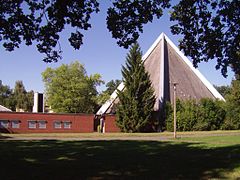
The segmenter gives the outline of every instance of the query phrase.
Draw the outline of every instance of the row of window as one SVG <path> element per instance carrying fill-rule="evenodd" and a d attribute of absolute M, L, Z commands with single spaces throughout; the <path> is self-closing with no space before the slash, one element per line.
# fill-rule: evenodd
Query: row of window
<path fill-rule="evenodd" d="M 18 120 L 10 120 L 12 121 L 4 120 L 0 120 L 0 128 L 9 128 L 11 125 L 11 128 L 20 128 L 20 121 Z"/>
<path fill-rule="evenodd" d="M 15 129 L 20 128 L 21 121 L 17 120 L 0 120 L 0 128 L 10 128 L 10 127 Z M 35 129 L 37 128 L 42 129 L 46 129 L 47 127 L 47 121 L 45 120 L 37 120 L 39 121 L 33 120 L 29 120 L 28 123 L 28 128 L 31 129 Z M 62 129 L 60 128 L 67 129 L 71 129 L 71 126 L 72 122 L 70 121 L 58 121 L 58 120 L 53 122 L 53 127 L 56 129 Z"/>

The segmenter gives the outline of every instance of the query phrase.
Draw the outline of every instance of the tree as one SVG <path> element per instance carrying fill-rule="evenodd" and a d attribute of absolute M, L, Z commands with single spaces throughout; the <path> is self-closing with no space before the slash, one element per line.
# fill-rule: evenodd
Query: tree
<path fill-rule="evenodd" d="M 107 99 L 108 101 L 112 93 L 116 90 L 118 86 L 121 82 L 121 80 L 115 79 L 117 80 L 112 80 L 107 83 L 106 85 L 107 89 L 98 95 L 100 96 L 97 97 L 97 101 L 99 105 L 101 105 L 107 101 Z"/>
<path fill-rule="evenodd" d="M 99 3 L 95 0 L 31 0 L 10 1 L 0 0 L 1 5 L 0 10 L 0 41 L 3 41 L 3 46 L 7 51 L 12 51 L 16 48 L 24 41 L 27 46 L 32 45 L 35 40 L 36 46 L 39 52 L 45 54 L 46 56 L 43 60 L 46 62 L 57 62 L 61 57 L 61 48 L 59 42 L 59 35 L 67 25 L 74 29 L 68 40 L 75 49 L 79 49 L 83 42 L 83 37 L 82 30 L 88 30 L 92 25 L 88 23 L 92 13 L 100 11 L 98 10 Z"/>
<path fill-rule="evenodd" d="M 15 84 L 15 88 L 13 89 L 12 90 L 9 86 L 3 85 L 1 79 L 0 82 L 0 104 L 5 106 L 13 111 L 21 109 L 25 111 L 31 112 L 32 111 L 33 103 L 33 95 L 34 95 L 33 91 L 31 91 L 27 92 L 22 81 L 16 81 Z"/>
<path fill-rule="evenodd" d="M 110 7 L 107 12 L 108 13 L 107 20 L 107 26 L 109 30 L 112 34 L 112 37 L 118 39 L 117 43 L 121 46 L 128 48 L 132 44 L 136 42 L 139 36 L 139 33 L 143 33 L 143 25 L 153 21 L 154 16 L 160 18 L 163 14 L 163 8 L 170 7 L 170 0 L 154 0 L 146 1 L 126 0 L 115 0 L 113 3 L 113 7 Z"/>
<path fill-rule="evenodd" d="M 102 82 L 100 74 L 95 74 L 87 77 L 87 73 L 83 65 L 76 61 L 68 65 L 64 64 L 57 68 L 56 69 L 48 68 L 42 73 L 43 83 L 44 81 L 47 100 L 47 104 L 56 112 L 80 113 L 94 113 L 96 105 L 96 99 L 97 93 L 96 86 L 100 85 L 103 81 Z"/>
<path fill-rule="evenodd" d="M 107 83 L 106 86 L 107 88 L 105 92 L 109 94 L 110 95 L 115 91 L 121 82 L 121 80 L 115 79 L 117 80 L 112 80 Z"/>
<path fill-rule="evenodd" d="M 171 27 L 173 34 L 180 34 L 184 37 L 180 42 L 180 49 L 184 51 L 186 55 L 191 57 L 195 66 L 202 61 L 208 61 L 214 59 L 217 61 L 216 69 L 221 69 L 222 75 L 226 77 L 227 75 L 227 68 L 231 67 L 236 74 L 240 74 L 240 13 L 239 9 L 240 5 L 240 0 L 234 0 L 231 1 L 227 0 L 216 0 L 208 1 L 210 0 L 202 1 L 201 0 L 193 1 L 181 0 L 178 4 L 173 7 L 173 11 L 171 15 L 171 20 L 176 21 L 176 24 Z"/>
<path fill-rule="evenodd" d="M 230 67 L 236 74 L 240 74 L 240 13 L 239 9 L 240 5 L 240 0 L 204 0 L 206 1 L 198 0 L 194 1 L 180 0 L 170 9 L 171 13 L 170 20 L 176 22 L 171 28 L 173 34 L 181 35 L 183 38 L 180 42 L 180 49 L 183 50 L 186 55 L 192 58 L 195 68 L 199 62 L 213 60 L 217 60 L 216 69 L 221 69 L 222 75 L 226 77 L 227 75 L 227 68 Z M 118 40 L 118 44 L 121 46 L 127 47 L 137 40 L 139 36 L 139 32 L 143 32 L 143 25 L 149 22 L 152 22 L 154 15 L 158 18 L 162 16 L 164 8 L 169 8 L 171 5 L 170 0 L 150 1 L 118 0 L 113 3 L 113 7 L 108 9 L 108 15 L 107 19 L 108 29 L 112 32 L 112 36 Z"/>
<path fill-rule="evenodd" d="M 15 110 L 15 107 L 13 97 L 13 93 L 12 89 L 8 86 L 7 85 L 3 85 L 1 79 L 0 82 L 0 105 L 2 105 L 12 110 Z"/>
<path fill-rule="evenodd" d="M 33 107 L 34 103 L 34 91 L 32 90 L 26 93 L 26 101 L 25 110 L 29 112 L 32 112 Z"/>
<path fill-rule="evenodd" d="M 236 75 L 235 78 L 236 79 L 232 81 L 231 86 L 230 95 L 229 93 L 226 97 L 226 112 L 227 112 L 225 121 L 223 127 L 223 129 L 240 129 L 240 76 Z"/>
<path fill-rule="evenodd" d="M 206 98 L 204 98 L 199 101 L 198 102 L 194 100 L 187 100 L 183 101 L 178 99 L 176 103 L 178 104 L 176 105 L 177 109 L 176 111 L 177 117 L 177 130 L 180 131 L 199 131 L 214 130 L 218 130 L 222 128 L 226 114 L 226 111 L 224 107 L 225 103 L 224 101 L 220 101 Z M 166 117 L 166 129 L 169 131 L 173 131 L 173 109 L 170 103 L 168 102 L 167 102 L 165 107 Z"/>
<path fill-rule="evenodd" d="M 15 83 L 14 94 L 14 98 L 16 105 L 16 110 L 19 109 L 26 109 L 27 103 L 26 105 L 27 100 L 26 97 L 27 91 L 25 89 L 24 85 L 22 81 L 16 81 Z"/>
<path fill-rule="evenodd" d="M 151 85 L 150 76 L 145 70 L 145 68 L 141 58 L 142 56 L 139 45 L 135 43 L 131 48 L 129 53 L 126 58 L 126 67 L 123 66 L 122 69 L 123 80 L 125 87 L 124 91 L 118 91 L 119 103 L 117 110 L 117 124 L 121 129 L 122 131 L 127 132 L 140 132 L 145 130 L 146 126 L 151 124 L 151 118 L 155 101 L 154 91 Z"/>
<path fill-rule="evenodd" d="M 226 86 L 222 85 L 223 86 L 218 86 L 214 85 L 214 86 L 217 90 L 224 98 L 229 94 L 230 94 L 231 88 L 230 86 Z"/>
<path fill-rule="evenodd" d="M 183 38 L 180 42 L 180 49 L 184 51 L 186 55 L 191 57 L 196 68 L 199 62 L 213 60 L 217 60 L 216 69 L 221 69 L 222 75 L 226 77 L 228 67 L 232 68 L 235 74 L 240 74 L 240 13 L 239 8 L 240 4 L 240 0 L 204 0 L 206 1 L 198 0 L 189 2 L 188 0 L 171 1 L 169 0 L 150 0 L 146 1 L 134 0 L 114 0 L 112 6 L 108 8 L 107 15 L 107 28 L 112 33 L 112 37 L 116 39 L 118 44 L 126 48 L 137 41 L 139 34 L 143 32 L 143 26 L 148 23 L 153 21 L 154 17 L 159 19 L 163 14 L 163 10 L 168 8 L 171 12 L 171 16 L 170 20 L 176 22 L 171 28 L 173 34 L 180 34 Z M 10 52 L 19 46 L 24 41 L 26 45 L 32 45 L 35 40 L 38 51 L 47 55 L 43 60 L 46 62 L 54 62 L 60 60 L 62 51 L 58 41 L 60 36 L 59 34 L 67 27 L 72 27 L 74 30 L 68 39 L 70 43 L 75 49 L 79 49 L 83 42 L 83 30 L 87 30 L 92 26 L 89 22 L 92 14 L 99 11 L 99 4 L 97 0 L 36 0 L 32 1 L 28 0 L 10 1 L 0 0 L 1 4 L 0 11 L 0 39 L 3 43 L 3 47 Z"/>

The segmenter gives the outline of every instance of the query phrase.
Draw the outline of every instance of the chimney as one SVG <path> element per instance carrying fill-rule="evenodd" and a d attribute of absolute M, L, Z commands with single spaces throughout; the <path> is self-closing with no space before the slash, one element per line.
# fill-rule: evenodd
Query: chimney
<path fill-rule="evenodd" d="M 41 93 L 35 92 L 34 95 L 34 101 L 33 112 L 40 112 L 44 113 L 44 97 L 43 93 Z"/>

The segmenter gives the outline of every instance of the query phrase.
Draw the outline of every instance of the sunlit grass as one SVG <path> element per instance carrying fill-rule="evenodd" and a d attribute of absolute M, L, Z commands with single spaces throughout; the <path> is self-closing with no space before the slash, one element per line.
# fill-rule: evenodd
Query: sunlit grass
<path fill-rule="evenodd" d="M 173 132 L 169 132 L 151 133 L 103 133 L 105 134 L 101 133 L 93 132 L 95 133 L 38 133 L 18 134 L 6 134 L 2 133 L 1 135 L 5 137 L 22 138 L 26 137 L 27 138 L 32 138 L 30 137 L 37 138 L 86 138 L 100 138 L 104 139 L 104 138 L 129 137 L 164 137 L 169 138 L 173 137 Z M 191 136 L 195 136 L 199 137 L 204 136 L 220 136 L 224 135 L 233 134 L 240 135 L 240 130 L 232 130 L 230 131 L 201 131 L 181 132 L 177 132 L 177 137 L 179 138 Z"/>
<path fill-rule="evenodd" d="M 51 134 L 51 137 L 64 137 L 64 141 L 60 140 L 14 140 L 14 138 L 4 139 L 0 141 L 0 161 L 2 165 L 0 169 L 1 179 L 60 179 L 143 179 L 236 179 L 240 177 L 240 136 L 237 135 L 239 131 L 229 132 L 231 133 L 223 132 L 207 132 L 195 133 L 189 136 L 190 133 L 178 133 L 178 139 L 172 139 L 172 133 L 133 134 L 116 133 L 100 135 L 96 133 L 88 134 Z M 70 136 L 73 137 L 81 136 L 94 138 L 104 136 L 99 140 L 74 140 L 68 141 L 66 138 Z M 170 137 L 163 141 L 147 140 L 142 140 L 142 137 L 150 137 L 154 139 L 160 136 Z M 118 137 L 120 136 L 131 140 L 110 140 L 106 138 Z M 42 137 L 38 134 L 26 134 L 26 137 Z M 140 139 L 131 139 L 131 137 L 136 137 Z M 21 137 L 20 134 L 15 137 Z M 211 136 L 214 134 L 218 136 Z"/>

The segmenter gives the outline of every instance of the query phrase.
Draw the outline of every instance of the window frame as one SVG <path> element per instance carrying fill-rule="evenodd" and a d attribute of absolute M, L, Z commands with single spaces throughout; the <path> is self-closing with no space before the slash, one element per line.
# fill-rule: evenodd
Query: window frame
<path fill-rule="evenodd" d="M 57 120 L 53 122 L 53 125 L 54 129 L 62 129 L 62 122 L 59 120 Z M 56 126 L 57 123 L 59 123 L 59 126 Z"/>
<path fill-rule="evenodd" d="M 45 120 L 39 120 L 38 123 L 38 128 L 41 129 L 47 129 L 47 121 Z M 43 123 L 45 124 L 40 124 Z"/>
<path fill-rule="evenodd" d="M 5 129 L 9 128 L 9 120 L 3 119 L 1 119 L 0 122 L 0 129 Z M 5 125 L 1 124 L 3 123 L 6 122 L 6 124 Z"/>
<path fill-rule="evenodd" d="M 72 122 L 70 121 L 65 121 L 61 122 L 63 123 L 63 128 L 66 129 L 71 129 L 72 127 Z M 66 123 L 67 123 L 67 124 L 66 125 Z"/>
<path fill-rule="evenodd" d="M 20 129 L 20 127 L 21 121 L 19 120 L 11 120 L 11 128 L 16 129 Z M 16 123 L 16 124 L 15 125 L 15 123 Z"/>
<path fill-rule="evenodd" d="M 28 120 L 28 129 L 37 129 L 37 121 L 35 120 Z M 35 126 L 31 127 L 30 128 L 30 123 L 31 123 L 34 122 L 35 124 Z"/>

